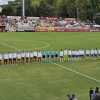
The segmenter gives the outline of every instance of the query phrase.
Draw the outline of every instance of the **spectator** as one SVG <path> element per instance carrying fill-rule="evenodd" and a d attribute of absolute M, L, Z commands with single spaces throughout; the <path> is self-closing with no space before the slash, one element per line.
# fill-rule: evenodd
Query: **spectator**
<path fill-rule="evenodd" d="M 72 94 L 72 100 L 78 100 L 75 95 L 76 94 Z"/>
<path fill-rule="evenodd" d="M 93 94 L 91 94 L 91 100 L 95 100 L 94 99 L 96 96 L 95 90 L 93 90 Z"/>
<path fill-rule="evenodd" d="M 67 94 L 68 100 L 73 100 L 71 95 L 68 94 L 68 96 Z"/>
<path fill-rule="evenodd" d="M 92 96 L 94 92 L 93 88 L 90 88 L 89 93 L 90 100 L 92 100 Z"/>
<path fill-rule="evenodd" d="M 67 98 L 68 96 L 68 100 L 79 100 L 77 99 L 75 94 L 69 95 L 68 93 Z"/>
<path fill-rule="evenodd" d="M 95 92 L 95 93 L 99 93 L 99 87 L 96 87 Z"/>
<path fill-rule="evenodd" d="M 95 96 L 94 100 L 100 100 L 100 94 L 99 93 Z"/>

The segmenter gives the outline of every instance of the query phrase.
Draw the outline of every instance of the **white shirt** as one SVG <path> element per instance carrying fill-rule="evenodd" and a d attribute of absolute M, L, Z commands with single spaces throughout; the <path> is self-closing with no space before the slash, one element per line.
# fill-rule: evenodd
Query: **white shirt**
<path fill-rule="evenodd" d="M 72 51 L 70 50 L 68 50 L 68 55 L 72 55 Z"/>
<path fill-rule="evenodd" d="M 17 54 L 15 53 L 11 54 L 13 55 L 13 58 L 17 58 Z"/>
<path fill-rule="evenodd" d="M 38 57 L 36 56 L 38 55 L 36 51 L 33 52 L 34 56 Z"/>
<path fill-rule="evenodd" d="M 60 51 L 60 56 L 64 56 L 64 52 L 62 51 Z"/>
<path fill-rule="evenodd" d="M 72 55 L 76 55 L 76 51 L 71 51 Z"/>
<path fill-rule="evenodd" d="M 67 54 L 67 50 L 64 50 L 64 55 L 66 55 L 67 57 L 68 52 Z"/>
<path fill-rule="evenodd" d="M 75 51 L 75 55 L 78 56 L 80 55 L 80 52 L 79 51 Z"/>
<path fill-rule="evenodd" d="M 30 54 L 30 57 L 34 57 L 34 55 L 32 51 Z"/>
<path fill-rule="evenodd" d="M 5 54 L 3 55 L 4 59 L 8 59 L 8 54 Z"/>
<path fill-rule="evenodd" d="M 89 54 L 92 52 L 90 50 L 86 50 L 86 54 L 90 55 Z"/>
<path fill-rule="evenodd" d="M 98 54 L 100 54 L 100 48 L 98 51 Z"/>
<path fill-rule="evenodd" d="M 42 57 L 42 53 L 40 52 L 38 52 L 38 57 Z"/>
<path fill-rule="evenodd" d="M 3 58 L 2 54 L 0 54 L 0 60 L 4 59 Z"/>
<path fill-rule="evenodd" d="M 29 58 L 30 57 L 30 53 L 28 52 L 26 52 L 26 57 Z"/>
<path fill-rule="evenodd" d="M 85 55 L 85 51 L 84 50 L 80 50 L 80 54 L 83 55 Z"/>
<path fill-rule="evenodd" d="M 93 51 L 95 52 L 93 53 L 98 54 L 98 51 L 96 50 Z"/>
<path fill-rule="evenodd" d="M 14 58 L 12 57 L 12 53 L 10 53 L 8 54 L 10 59 Z"/>
<path fill-rule="evenodd" d="M 94 50 L 92 48 L 91 53 L 92 55 L 95 54 Z"/>
<path fill-rule="evenodd" d="M 18 60 L 19 59 L 21 59 L 21 54 L 19 52 L 17 55 Z"/>
<path fill-rule="evenodd" d="M 21 53 L 21 57 L 25 57 L 25 53 L 23 53 L 25 52 Z"/>

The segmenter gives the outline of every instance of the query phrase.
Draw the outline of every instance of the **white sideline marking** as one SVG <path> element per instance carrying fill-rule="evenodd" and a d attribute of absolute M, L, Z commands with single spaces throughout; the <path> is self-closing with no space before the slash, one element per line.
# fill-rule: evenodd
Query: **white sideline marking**
<path fill-rule="evenodd" d="M 93 81 L 98 82 L 96 83 L 100 83 L 100 80 L 98 80 L 93 77 L 89 76 L 85 74 L 72 69 L 59 64 L 55 63 L 52 63 L 55 65 L 61 68 L 62 69 L 64 69 L 71 72 L 81 76 Z"/>

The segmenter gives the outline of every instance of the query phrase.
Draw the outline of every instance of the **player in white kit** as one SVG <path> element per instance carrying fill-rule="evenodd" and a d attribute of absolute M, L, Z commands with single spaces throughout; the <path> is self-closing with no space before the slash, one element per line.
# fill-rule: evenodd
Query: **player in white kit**
<path fill-rule="evenodd" d="M 100 49 L 98 49 L 98 55 L 100 58 Z"/>
<path fill-rule="evenodd" d="M 27 50 L 27 52 L 25 52 L 26 62 L 27 63 L 31 62 L 30 61 L 30 54 Z"/>
<path fill-rule="evenodd" d="M 12 54 L 13 58 L 13 64 L 16 64 L 17 62 L 17 53 L 15 52 Z"/>
<path fill-rule="evenodd" d="M 94 56 L 97 57 L 98 55 L 98 49 L 96 49 L 98 48 L 94 49 Z"/>
<path fill-rule="evenodd" d="M 33 54 L 34 55 L 33 60 L 35 62 L 37 62 L 37 57 L 38 59 L 37 55 L 38 57 L 38 52 L 36 51 L 34 51 Z"/>
<path fill-rule="evenodd" d="M 38 60 L 38 62 L 41 62 L 42 60 L 42 52 L 39 50 L 37 54 Z"/>
<path fill-rule="evenodd" d="M 25 52 L 23 52 L 25 51 L 21 52 L 21 63 L 23 63 L 24 65 L 25 61 Z"/>
<path fill-rule="evenodd" d="M 9 61 L 9 62 L 7 63 L 12 64 L 13 60 L 13 56 L 12 53 L 8 53 Z"/>
<path fill-rule="evenodd" d="M 19 51 L 17 54 L 17 64 L 21 64 L 21 53 Z"/>
<path fill-rule="evenodd" d="M 8 53 L 5 53 L 3 54 L 4 64 L 8 64 L 9 60 Z"/>
<path fill-rule="evenodd" d="M 59 54 L 60 58 L 60 62 L 63 62 L 64 60 L 64 51 L 61 49 Z"/>
<path fill-rule="evenodd" d="M 72 58 L 72 50 L 69 49 L 68 52 L 68 60 L 69 62 Z"/>
<path fill-rule="evenodd" d="M 91 54 L 91 50 L 87 49 L 85 52 L 85 54 L 88 58 Z"/>
<path fill-rule="evenodd" d="M 33 62 L 34 54 L 31 50 L 30 55 L 30 62 L 32 63 Z"/>
<path fill-rule="evenodd" d="M 91 56 L 95 56 L 93 55 L 95 54 L 94 49 L 89 50 L 91 51 Z"/>
<path fill-rule="evenodd" d="M 68 59 L 68 51 L 65 47 L 64 52 L 64 61 L 67 61 Z"/>

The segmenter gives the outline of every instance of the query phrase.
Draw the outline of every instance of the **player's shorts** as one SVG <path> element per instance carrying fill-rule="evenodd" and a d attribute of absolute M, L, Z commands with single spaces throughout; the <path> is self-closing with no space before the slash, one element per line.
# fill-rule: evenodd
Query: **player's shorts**
<path fill-rule="evenodd" d="M 84 55 L 80 55 L 80 57 L 84 57 Z"/>
<path fill-rule="evenodd" d="M 72 55 L 68 55 L 68 57 L 72 57 Z"/>
<path fill-rule="evenodd" d="M 23 57 L 20 59 L 24 60 L 26 58 Z"/>
<path fill-rule="evenodd" d="M 60 58 L 64 58 L 64 56 L 60 56 Z"/>
<path fill-rule="evenodd" d="M 91 56 L 94 56 L 94 54 L 91 54 Z"/>
<path fill-rule="evenodd" d="M 47 58 L 51 57 L 49 56 L 51 55 L 47 55 Z"/>
<path fill-rule="evenodd" d="M 73 55 L 72 55 L 73 58 L 77 56 Z"/>
<path fill-rule="evenodd" d="M 45 55 L 42 55 L 42 58 L 45 58 Z"/>
<path fill-rule="evenodd" d="M 95 53 L 94 56 L 97 56 Z"/>
<path fill-rule="evenodd" d="M 10 59 L 9 57 L 9 61 L 12 61 L 11 57 Z"/>
<path fill-rule="evenodd" d="M 8 60 L 9 59 L 4 59 L 4 62 L 7 62 Z"/>
<path fill-rule="evenodd" d="M 16 59 L 19 61 L 22 59 L 18 58 Z"/>
<path fill-rule="evenodd" d="M 13 58 L 13 61 L 16 61 L 16 58 Z"/>
<path fill-rule="evenodd" d="M 41 59 L 43 57 L 38 57 L 38 59 Z"/>
<path fill-rule="evenodd" d="M 13 63 L 16 63 L 16 58 L 13 58 Z"/>
<path fill-rule="evenodd" d="M 38 57 L 36 56 L 32 57 L 35 59 Z"/>
<path fill-rule="evenodd" d="M 26 61 L 27 60 L 30 58 L 26 57 Z"/>
<path fill-rule="evenodd" d="M 90 56 L 90 54 L 86 54 L 86 56 Z"/>
<path fill-rule="evenodd" d="M 56 54 L 55 56 L 57 59 L 58 55 L 58 54 Z"/>
<path fill-rule="evenodd" d="M 76 58 L 80 57 L 80 55 L 75 55 Z"/>
<path fill-rule="evenodd" d="M 0 62 L 2 62 L 2 59 L 0 59 Z"/>
<path fill-rule="evenodd" d="M 51 55 L 51 58 L 54 58 L 54 55 Z"/>
<path fill-rule="evenodd" d="M 32 58 L 34 57 L 29 57 Z"/>

